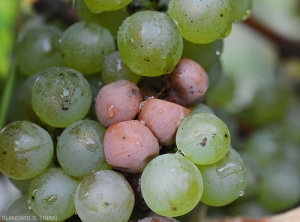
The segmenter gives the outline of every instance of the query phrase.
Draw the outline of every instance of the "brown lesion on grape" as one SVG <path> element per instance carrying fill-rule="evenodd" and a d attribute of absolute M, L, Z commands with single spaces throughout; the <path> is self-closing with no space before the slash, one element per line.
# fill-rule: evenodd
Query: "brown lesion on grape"
<path fill-rule="evenodd" d="M 206 146 L 207 138 L 205 138 L 207 137 L 203 138 L 202 142 L 199 144 L 203 147 Z"/>
<path fill-rule="evenodd" d="M 174 205 L 172 208 L 173 211 L 176 211 L 177 209 L 176 205 L 175 207 Z"/>

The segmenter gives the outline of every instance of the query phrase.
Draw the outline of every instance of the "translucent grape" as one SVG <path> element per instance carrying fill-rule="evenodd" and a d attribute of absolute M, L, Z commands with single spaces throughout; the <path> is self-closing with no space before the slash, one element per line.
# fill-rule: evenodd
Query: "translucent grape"
<path fill-rule="evenodd" d="M 84 222 L 96 221 L 101 222 L 127 222 L 131 215 L 133 209 L 134 203 L 134 195 L 131 187 L 124 177 L 120 174 L 114 171 L 110 170 L 101 170 L 90 174 L 83 178 L 77 189 L 74 197 L 75 201 L 76 211 L 81 220 Z"/>
<path fill-rule="evenodd" d="M 33 210 L 26 208 L 25 205 L 28 199 L 28 195 L 27 194 L 23 194 L 23 195 L 19 197 L 10 204 L 7 209 L 4 216 L 1 218 L 5 221 L 17 222 L 22 220 L 23 221 L 34 222 L 38 222 L 43 220 L 40 220 L 39 216 L 36 215 Z"/>
<path fill-rule="evenodd" d="M 9 124 L 0 131 L 0 169 L 2 173 L 11 178 L 21 180 L 33 178 L 39 174 L 44 171 L 49 164 L 52 158 L 54 150 L 53 143 L 52 139 L 47 131 L 37 125 L 27 121 L 17 121 Z"/>
<path fill-rule="evenodd" d="M 244 195 L 244 191 L 247 184 L 247 169 L 245 164 L 243 160 L 237 152 L 231 147 L 226 155 L 226 156 L 217 162 L 212 164 L 206 165 L 197 165 L 203 177 L 203 183 L 204 189 L 201 201 L 206 204 L 212 206 L 223 206 L 228 204 L 234 201 L 239 197 Z"/>
<path fill-rule="evenodd" d="M 207 0 L 200 1 L 198 0 L 172 0 L 169 2 L 168 11 L 169 15 L 175 20 L 178 26 L 183 37 L 184 38 L 191 42 L 203 44 L 212 42 L 218 39 L 226 33 L 228 29 L 230 29 L 232 22 L 232 15 L 233 9 L 231 0 L 213 0 L 215 1 Z"/>
<path fill-rule="evenodd" d="M 268 209 L 273 212 L 281 212 L 289 209 L 296 206 L 300 199 L 300 189 L 299 191 L 300 183 L 300 179 L 298 169 L 296 166 L 287 162 L 283 158 L 279 161 L 274 161 L 273 163 L 269 164 L 263 168 L 262 173 L 261 181 L 258 186 L 258 201 L 264 206 Z"/>
<path fill-rule="evenodd" d="M 252 6 L 253 0 L 232 0 L 233 10 L 233 18 L 234 22 L 238 22 L 243 21 L 247 19 L 251 16 Z"/>
<path fill-rule="evenodd" d="M 214 163 L 221 159 L 225 156 L 229 149 L 230 145 L 230 133 L 225 123 L 220 119 L 216 116 L 210 113 L 202 112 L 192 112 L 185 117 L 180 124 L 176 136 L 176 144 L 179 150 L 183 151 L 185 156 L 193 162 L 197 164 L 204 165 Z"/>
<path fill-rule="evenodd" d="M 102 73 L 101 71 L 102 78 L 105 84 L 108 84 L 115 81 L 120 80 L 127 80 L 136 84 L 138 83 L 141 78 L 141 76 L 134 73 L 129 69 L 120 56 L 118 51 L 116 51 L 106 56 L 102 65 Z"/>
<path fill-rule="evenodd" d="M 57 221 L 64 220 L 72 216 L 75 212 L 75 206 L 73 197 L 79 182 L 75 180 L 70 178 L 61 168 L 49 168 L 41 174 L 33 179 L 30 184 L 28 193 L 29 195 L 29 201 L 26 203 L 31 206 L 33 211 L 39 216 L 47 216 L 48 220 L 52 220 Z"/>
<path fill-rule="evenodd" d="M 118 10 L 125 7 L 125 6 L 129 4 L 132 0 L 84 0 L 88 8 L 94 13 L 99 13 L 105 11 L 111 11 Z"/>
<path fill-rule="evenodd" d="M 222 54 L 223 50 L 223 40 L 218 40 L 205 44 L 199 44 L 188 41 L 184 39 L 183 42 L 183 46 L 184 44 L 182 56 L 184 58 L 188 58 L 192 59 L 201 65 L 206 71 L 217 62 Z"/>
<path fill-rule="evenodd" d="M 106 128 L 98 122 L 91 120 L 81 120 L 72 124 L 65 129 L 59 137 L 57 145 L 57 157 L 60 164 L 63 169 L 70 175 L 77 178 L 81 178 L 93 171 L 97 171 L 103 169 L 111 169 L 111 168 L 106 161 L 104 154 L 103 145 L 103 139 Z"/>
<path fill-rule="evenodd" d="M 64 65 L 74 69 L 84 74 L 91 74 L 95 73 L 100 72 L 102 68 L 102 64 L 105 56 L 116 50 L 114 39 L 111 33 L 107 29 L 103 27 L 99 24 L 92 22 L 81 21 L 74 24 L 64 31 L 60 40 L 60 45 L 59 45 L 63 58 Z"/>
<path fill-rule="evenodd" d="M 47 124 L 54 127 L 63 128 L 79 120 L 83 119 L 88 112 L 90 107 L 92 98 L 91 89 L 87 81 L 81 73 L 73 69 L 65 67 L 53 67 L 42 72 L 40 76 L 36 80 L 33 86 L 32 93 L 32 105 L 35 112 L 40 119 Z"/>
<path fill-rule="evenodd" d="M 129 15 L 129 13 L 126 8 L 118 9 L 120 10 L 110 11 L 105 11 L 98 14 L 92 13 L 88 8 L 83 0 L 75 0 L 75 3 L 74 3 L 76 11 L 81 21 L 95 22 L 101 25 L 109 30 L 114 36 L 116 35 L 118 30 L 122 23 Z"/>
<path fill-rule="evenodd" d="M 118 31 L 117 42 L 120 55 L 124 62 L 134 73 L 145 76 L 157 76 L 169 73 L 172 71 L 179 60 L 181 56 L 183 48 L 183 41 L 178 28 L 175 23 L 170 17 L 163 13 L 155 11 L 140 11 L 128 17 L 123 23 Z"/>
<path fill-rule="evenodd" d="M 16 49 L 16 55 L 21 72 L 26 75 L 32 75 L 38 72 L 53 66 L 61 66 L 63 63 L 61 55 L 59 51 L 58 42 L 62 32 L 54 26 L 48 25 L 45 25 L 34 28 L 28 29 L 23 33 L 21 35 L 18 41 Z"/>
<path fill-rule="evenodd" d="M 153 212 L 163 216 L 174 217 L 183 215 L 191 211 L 198 203 L 202 195 L 203 189 L 203 182 L 201 174 L 195 165 L 190 161 L 181 155 L 179 154 L 165 154 L 157 157 L 150 162 L 143 171 L 141 179 L 141 185 L 142 193 L 146 203 Z"/>

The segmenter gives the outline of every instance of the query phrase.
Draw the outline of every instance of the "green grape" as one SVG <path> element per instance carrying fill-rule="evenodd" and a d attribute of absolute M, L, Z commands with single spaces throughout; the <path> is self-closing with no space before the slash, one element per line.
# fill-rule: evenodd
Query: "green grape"
<path fill-rule="evenodd" d="M 90 107 L 92 98 L 91 89 L 88 82 L 81 73 L 73 69 L 65 67 L 52 67 L 42 72 L 35 82 L 32 89 L 32 103 L 33 109 L 42 122 L 54 127 L 63 128 L 79 120 L 83 119 L 88 112 Z"/>
<path fill-rule="evenodd" d="M 136 84 L 140 81 L 141 77 L 141 76 L 134 73 L 127 67 L 120 56 L 118 51 L 116 51 L 106 56 L 106 57 L 103 63 L 102 76 L 102 78 L 105 84 L 108 84 L 115 81 L 120 80 L 127 80 L 132 82 Z"/>
<path fill-rule="evenodd" d="M 91 12 L 95 13 L 99 13 L 105 11 L 112 11 L 121 9 L 128 5 L 132 0 L 84 0 L 87 6 Z"/>
<path fill-rule="evenodd" d="M 117 42 L 120 55 L 126 65 L 135 73 L 144 76 L 157 76 L 170 73 L 178 62 L 182 54 L 183 46 L 183 41 L 177 26 L 171 18 L 162 12 L 152 11 L 140 11 L 128 17 L 123 23 L 118 31 Z"/>
<path fill-rule="evenodd" d="M 123 8 L 119 10 L 113 11 L 102 12 L 98 14 L 92 13 L 88 8 L 83 0 L 75 0 L 75 9 L 80 19 L 80 20 L 90 22 L 95 22 L 101 25 L 107 29 L 112 33 L 112 35 L 116 36 L 117 32 L 123 21 L 124 20 L 129 16 L 129 13 L 126 8 Z"/>
<path fill-rule="evenodd" d="M 34 111 L 32 105 L 31 100 L 32 88 L 36 80 L 40 74 L 40 72 L 30 76 L 22 83 L 19 94 L 19 98 L 18 99 L 20 111 L 22 116 L 25 120 L 30 121 L 35 123 L 39 123 L 40 122 L 38 117 Z"/>
<path fill-rule="evenodd" d="M 199 44 L 188 41 L 184 39 L 183 40 L 183 50 L 182 57 L 184 58 L 188 58 L 192 59 L 201 65 L 206 71 L 218 61 L 223 51 L 223 40 L 218 40 L 205 44 Z"/>
<path fill-rule="evenodd" d="M 253 0 L 232 0 L 233 10 L 233 21 L 236 22 L 244 21 L 250 17 L 251 16 L 251 12 L 252 8 Z"/>
<path fill-rule="evenodd" d="M 36 176 L 45 170 L 51 161 L 53 154 L 54 150 L 53 143 L 52 139 L 47 131 L 35 124 L 27 121 L 16 121 L 9 124 L 3 128 L 0 132 L 0 169 L 2 173 L 9 177 L 14 179 L 23 180 L 32 178 Z"/>
<path fill-rule="evenodd" d="M 132 189 L 130 185 L 124 177 L 120 174 L 114 171 L 110 170 L 102 170 L 95 172 L 91 173 L 83 178 L 76 191 L 74 199 L 75 201 L 76 211 L 78 215 L 83 222 L 89 222 L 93 221 L 102 222 L 127 222 L 129 219 L 133 210 L 134 202 L 134 194 Z"/>
<path fill-rule="evenodd" d="M 60 30 L 53 26 L 48 25 L 44 25 L 35 28 L 27 29 L 20 37 L 17 43 L 16 50 L 16 55 L 21 72 L 27 76 L 35 74 L 35 73 L 54 66 L 60 66 L 63 64 L 61 55 L 59 51 L 58 41 L 62 34 Z"/>
<path fill-rule="evenodd" d="M 28 195 L 27 194 L 23 194 L 23 195 L 19 197 L 10 204 L 5 212 L 4 216 L 1 218 L 5 220 L 3 221 L 17 222 L 22 221 L 35 222 L 44 221 L 39 219 L 41 218 L 35 214 L 31 209 L 28 209 L 24 207 L 28 199 Z"/>
<path fill-rule="evenodd" d="M 230 148 L 227 154 L 222 159 L 215 163 L 207 165 L 197 165 L 203 177 L 203 184 L 204 188 L 203 194 L 201 198 L 201 202 L 211 206 L 223 206 L 228 204 L 234 201 L 239 197 L 244 195 L 244 191 L 246 187 L 247 183 L 247 169 L 245 164 L 243 160 L 239 154 L 232 148 Z"/>
<path fill-rule="evenodd" d="M 258 185 L 258 196 L 257 200 L 264 206 L 268 209 L 273 212 L 281 212 L 289 209 L 295 206 L 299 202 L 300 198 L 300 189 L 299 191 L 300 184 L 300 180 L 298 168 L 294 165 L 290 163 L 283 159 L 273 162 L 265 166 L 262 171 L 262 175 L 260 183 Z"/>
<path fill-rule="evenodd" d="M 93 74 L 101 71 L 103 61 L 105 56 L 116 50 L 115 42 L 113 37 L 109 30 L 103 27 L 99 24 L 91 22 L 80 21 L 68 27 L 63 33 L 61 37 L 59 46 L 63 59 L 64 65 L 74 69 L 84 74 Z"/>
<path fill-rule="evenodd" d="M 203 190 L 203 182 L 201 174 L 195 165 L 190 161 L 181 155 L 179 154 L 165 154 L 157 157 L 150 161 L 142 173 L 141 180 L 141 189 L 145 202 L 152 211 L 160 215 L 170 217 L 177 217 L 188 213 L 199 203 Z"/>
<path fill-rule="evenodd" d="M 209 87 L 208 92 L 209 90 L 209 89 L 213 89 L 222 78 L 223 74 L 222 64 L 219 58 L 218 60 L 207 69 L 206 72 L 209 78 Z"/>
<path fill-rule="evenodd" d="M 227 126 L 221 119 L 214 115 L 210 113 L 202 112 L 192 112 L 185 117 L 180 124 L 177 131 L 176 136 L 176 144 L 179 150 L 183 151 L 184 155 L 194 163 L 203 165 L 215 163 L 224 157 L 229 150 L 231 138 L 230 137 L 230 133 Z"/>
<path fill-rule="evenodd" d="M 31 177 L 31 179 L 19 180 L 11 178 L 9 178 L 9 180 L 14 186 L 15 187 L 23 193 L 27 193 L 29 188 L 30 183 L 32 179 Z"/>
<path fill-rule="evenodd" d="M 232 22 L 232 17 L 233 9 L 231 0 L 205 0 L 201 1 L 197 0 L 172 0 L 169 2 L 168 11 L 169 15 L 175 20 L 179 28 L 182 35 L 186 40 L 196 43 L 203 44 L 212 42 L 224 36 L 228 29 L 230 29 Z"/>
<path fill-rule="evenodd" d="M 203 103 L 201 103 L 199 104 L 194 106 L 190 108 L 193 112 L 207 112 L 215 115 L 215 112 L 207 105 Z"/>
<path fill-rule="evenodd" d="M 61 168 L 49 168 L 33 179 L 30 184 L 28 193 L 29 199 L 26 203 L 26 207 L 33 210 L 38 216 L 47 218 L 47 220 L 52 221 L 58 221 L 67 219 L 72 216 L 75 212 L 75 206 L 73 197 L 79 182 L 75 180 L 70 178 Z"/>
<path fill-rule="evenodd" d="M 98 122 L 91 120 L 80 120 L 68 126 L 62 133 L 59 137 L 56 150 L 59 163 L 62 168 L 70 175 L 77 178 L 81 178 L 93 171 L 96 171 L 104 169 L 111 169 L 111 167 L 106 161 L 103 148 L 103 143 L 104 135 L 106 128 Z"/>

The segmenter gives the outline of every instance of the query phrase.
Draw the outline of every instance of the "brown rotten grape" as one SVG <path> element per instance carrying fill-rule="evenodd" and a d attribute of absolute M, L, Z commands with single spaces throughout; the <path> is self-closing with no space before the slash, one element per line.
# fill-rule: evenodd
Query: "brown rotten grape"
<path fill-rule="evenodd" d="M 160 147 L 156 138 L 149 129 L 138 120 L 129 120 L 114 124 L 108 127 L 105 134 L 104 139 L 104 151 L 107 161 L 113 168 L 128 172 L 132 172 L 137 173 L 142 172 L 145 167 L 148 163 L 151 160 L 159 154 Z"/>
<path fill-rule="evenodd" d="M 172 73 L 164 76 L 163 81 L 163 85 L 166 89 L 165 95 L 165 99 L 171 102 L 173 102 L 186 107 L 191 107 L 200 103 L 204 100 L 206 92 L 209 86 L 209 79 L 207 74 L 203 68 L 196 62 L 192 59 L 182 58 L 179 62 L 175 67 Z"/>
<path fill-rule="evenodd" d="M 109 126 L 115 123 L 127 120 L 133 120 L 139 112 L 139 108 L 140 104 L 143 100 L 142 94 L 137 86 L 133 83 L 127 80 L 122 80 L 113 82 L 102 87 L 97 95 L 95 109 L 97 117 L 100 123 L 105 126 Z"/>
<path fill-rule="evenodd" d="M 162 100 L 153 98 L 149 98 L 142 104 L 142 108 L 139 114 L 138 119 L 150 129 L 154 135 L 158 138 L 158 142 L 164 146 L 172 145 L 175 141 L 175 133 L 181 121 L 187 114 L 191 112 L 191 110 L 177 104 Z"/>

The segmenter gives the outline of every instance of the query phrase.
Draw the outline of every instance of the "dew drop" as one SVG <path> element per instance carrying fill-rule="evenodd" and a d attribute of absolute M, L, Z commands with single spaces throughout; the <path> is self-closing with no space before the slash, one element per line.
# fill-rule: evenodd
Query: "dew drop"
<path fill-rule="evenodd" d="M 239 191 L 239 196 L 241 196 L 239 197 L 244 196 L 244 191 Z"/>
<path fill-rule="evenodd" d="M 32 208 L 32 202 L 29 200 L 27 200 L 24 205 L 24 206 L 27 210 L 31 210 Z"/>
<path fill-rule="evenodd" d="M 165 111 L 163 109 L 159 109 L 158 112 L 160 114 L 161 114 Z"/>
<path fill-rule="evenodd" d="M 175 172 L 175 168 L 171 168 L 170 171 L 170 172 L 174 173 Z"/>
<path fill-rule="evenodd" d="M 115 114 L 114 107 L 112 104 L 108 109 L 107 113 L 109 117 L 110 118 L 114 117 Z"/>
<path fill-rule="evenodd" d="M 50 205 L 54 204 L 57 200 L 57 195 L 51 195 L 47 197 L 42 200 L 42 202 L 48 205 Z"/>
<path fill-rule="evenodd" d="M 220 56 L 219 55 L 222 53 L 220 51 L 216 51 L 216 55 Z"/>

